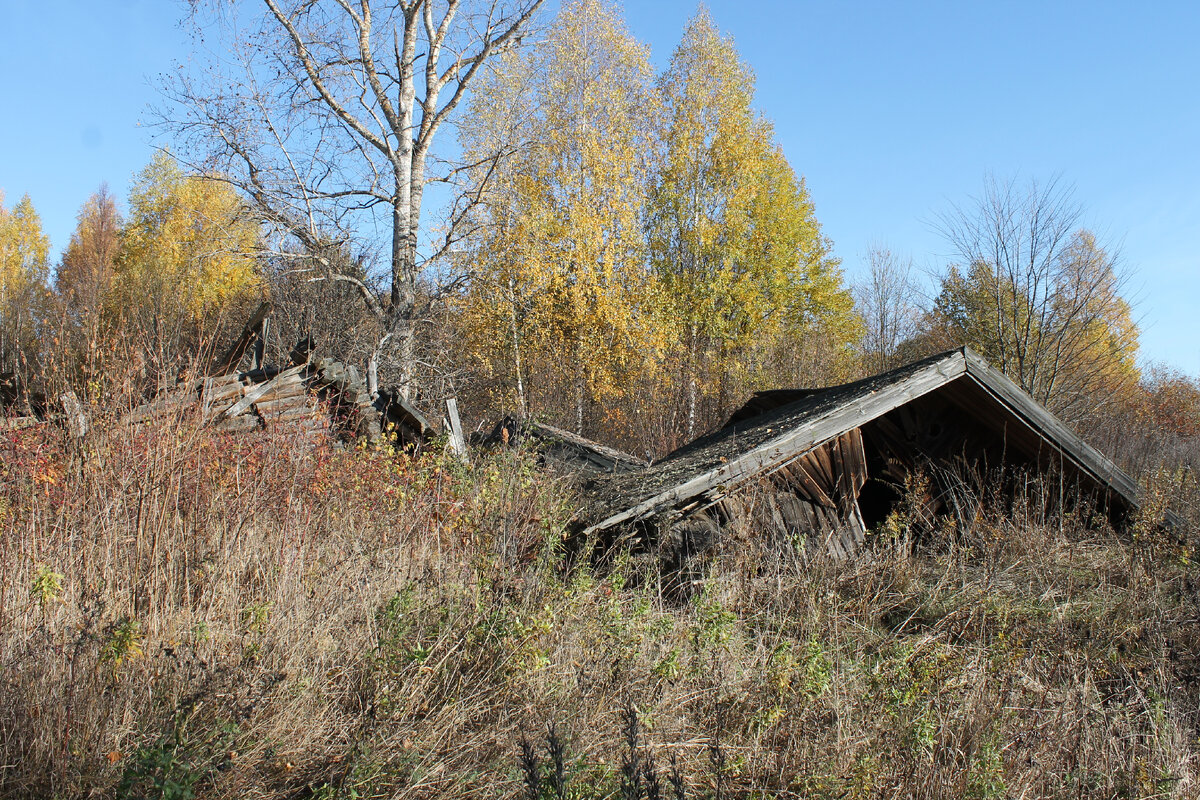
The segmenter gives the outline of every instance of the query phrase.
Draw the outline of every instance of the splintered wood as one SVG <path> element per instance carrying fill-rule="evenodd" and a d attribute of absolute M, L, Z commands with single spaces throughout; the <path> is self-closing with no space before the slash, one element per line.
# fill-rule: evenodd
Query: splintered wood
<path fill-rule="evenodd" d="M 858 506 L 858 496 L 867 479 L 867 467 L 861 432 L 856 428 L 782 465 L 763 482 L 770 523 L 778 535 L 790 537 L 814 537 L 834 558 L 843 559 L 857 554 L 865 542 L 865 524 Z"/>
<path fill-rule="evenodd" d="M 717 503 L 712 513 L 736 530 L 747 531 L 765 531 L 783 540 L 812 542 L 839 561 L 859 553 L 865 543 L 866 526 L 858 506 L 858 496 L 867 479 L 867 462 L 860 430 L 852 430 L 781 465 L 775 470 L 727 495 Z"/>

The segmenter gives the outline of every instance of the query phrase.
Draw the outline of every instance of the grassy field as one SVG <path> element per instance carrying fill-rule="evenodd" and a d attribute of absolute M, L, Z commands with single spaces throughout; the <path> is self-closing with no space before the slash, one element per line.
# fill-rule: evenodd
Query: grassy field
<path fill-rule="evenodd" d="M 217 437 L 183 424 L 136 428 L 100 427 L 82 448 L 52 426 L 0 435 L 0 794 L 5 797 L 544 798 L 1196 797 L 1200 789 L 1200 584 L 1189 547 L 1142 524 L 1122 536 L 1082 519 L 1041 519 L 1024 509 L 982 510 L 970 528 L 911 537 L 903 513 L 875 534 L 868 554 L 848 565 L 755 539 L 726 543 L 688 600 L 666 598 L 652 558 L 622 557 L 605 573 L 565 566 L 562 542 L 578 503 L 570 486 L 540 474 L 533 456 L 513 451 L 480 458 L 470 468 L 437 456 L 300 448 L 283 433 Z M 1163 478 L 1154 495 L 1189 509 L 1196 488 Z"/>

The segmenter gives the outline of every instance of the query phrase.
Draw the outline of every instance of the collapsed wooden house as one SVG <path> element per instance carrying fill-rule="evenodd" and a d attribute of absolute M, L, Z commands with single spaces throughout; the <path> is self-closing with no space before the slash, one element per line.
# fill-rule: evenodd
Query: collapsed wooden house
<path fill-rule="evenodd" d="M 241 432 L 257 430 L 285 430 L 310 439 L 332 434 L 338 438 L 378 440 L 387 432 L 404 442 L 421 441 L 435 430 L 420 412 L 398 396 L 383 392 L 372 398 L 357 368 L 329 358 L 302 361 L 282 368 L 269 365 L 184 381 L 132 410 L 122 421 L 129 423 L 143 423 L 166 416 L 193 413 L 201 424 L 222 432 Z"/>
<path fill-rule="evenodd" d="M 1119 525 L 1138 507 L 1138 488 L 1132 479 L 973 351 L 963 347 L 861 381 L 824 389 L 759 392 L 724 427 L 679 449 L 650 468 L 592 478 L 588 486 L 592 504 L 583 539 L 602 547 L 634 537 L 676 548 L 701 549 L 722 531 L 750 520 L 776 534 L 816 544 L 840 559 L 861 549 L 867 534 L 885 520 L 918 476 L 927 476 L 927 495 L 922 500 L 930 517 L 964 513 L 985 479 L 1001 474 L 1035 476 L 1044 491 L 1062 498 L 1087 496 Z"/>
<path fill-rule="evenodd" d="M 189 417 L 202 426 L 227 434 L 260 430 L 283 431 L 314 442 L 329 437 L 345 441 L 364 439 L 373 443 L 385 438 L 397 444 L 413 445 L 428 441 L 441 431 L 396 391 L 382 390 L 371 392 L 364 377 L 356 367 L 328 357 L 316 357 L 311 339 L 300 340 L 288 355 L 290 362 L 282 367 L 264 362 L 264 345 L 272 304 L 264 302 L 253 314 L 232 346 L 193 375 L 160 387 L 154 396 L 119 417 L 122 424 L 135 425 L 170 418 Z M 74 438 L 84 438 L 96 409 L 86 409 L 70 390 L 60 397 L 62 413 L 0 416 L 0 430 L 12 430 L 48 423 L 65 423 Z M 455 402 L 450 398 L 442 425 L 455 448 L 466 454 Z"/>

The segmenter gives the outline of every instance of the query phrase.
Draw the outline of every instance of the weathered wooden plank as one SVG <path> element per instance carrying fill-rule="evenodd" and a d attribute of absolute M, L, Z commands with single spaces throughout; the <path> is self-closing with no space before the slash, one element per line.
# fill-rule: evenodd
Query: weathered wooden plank
<path fill-rule="evenodd" d="M 775 534 L 780 537 L 787 537 L 791 532 L 777 501 L 776 493 L 772 491 L 766 491 L 764 494 L 764 500 L 771 519 Z"/>
<path fill-rule="evenodd" d="M 270 326 L 270 318 L 264 317 L 259 325 L 258 332 L 253 344 L 251 365 L 253 369 L 261 369 L 265 364 L 265 352 L 266 340 L 269 334 Z"/>
<path fill-rule="evenodd" d="M 235 396 L 216 402 L 212 403 L 202 417 L 202 422 L 210 422 L 221 417 L 223 413 L 231 407 L 236 400 Z"/>
<path fill-rule="evenodd" d="M 826 491 L 832 494 L 836 494 L 838 470 L 834 466 L 831 452 L 836 443 L 836 439 L 831 442 L 816 448 L 805 457 L 805 461 L 812 464 L 815 468 L 815 476 Z"/>
<path fill-rule="evenodd" d="M 322 365 L 318 371 L 319 380 L 322 384 L 331 385 L 341 388 L 346 383 L 346 374 L 344 365 L 339 362 L 327 362 L 323 358 Z"/>
<path fill-rule="evenodd" d="M 263 416 L 264 421 L 271 425 L 277 425 L 295 422 L 311 418 L 313 410 L 306 406 L 300 406 L 281 410 Z"/>
<path fill-rule="evenodd" d="M 856 499 L 866 479 L 866 465 L 860 429 L 856 428 L 839 437 L 833 444 L 834 461 L 838 472 L 837 491 L 841 507 L 848 510 L 850 506 Z"/>
<path fill-rule="evenodd" d="M 795 531 L 807 532 L 809 530 L 808 515 L 804 512 L 808 503 L 793 492 L 784 490 L 777 493 L 776 500 L 781 514 L 783 518 L 789 535 Z"/>
<path fill-rule="evenodd" d="M 272 400 L 259 400 L 254 405 L 254 410 L 262 416 L 275 415 L 298 408 L 302 408 L 309 412 L 313 411 L 306 393 L 301 393 L 293 396 L 280 398 Z"/>
<path fill-rule="evenodd" d="M 445 400 L 446 414 L 444 428 L 448 433 L 448 439 L 450 450 L 466 463 L 470 463 L 470 458 L 458 410 L 457 401 L 455 397 L 450 397 Z"/>
<path fill-rule="evenodd" d="M 227 419 L 238 416 L 248 410 L 260 397 L 273 390 L 279 385 L 277 382 L 285 381 L 294 376 L 298 375 L 305 367 L 300 365 L 288 369 L 282 372 L 270 381 L 248 388 L 241 399 L 223 413 L 222 417 Z"/>
<path fill-rule="evenodd" d="M 839 561 L 846 560 L 849 556 L 842 545 L 840 531 L 836 524 L 826 528 L 824 532 L 824 539 L 827 551 L 831 557 Z"/>
<path fill-rule="evenodd" d="M 202 422 L 207 421 L 211 415 L 212 396 L 214 389 L 214 378 L 207 377 L 202 379 L 200 393 L 200 417 Z"/>
<path fill-rule="evenodd" d="M 419 436 L 425 436 L 435 434 L 436 430 L 425 416 L 414 406 L 404 398 L 398 395 L 392 395 L 389 400 L 388 419 L 398 424 L 402 422 L 414 428 Z"/>
<path fill-rule="evenodd" d="M 180 412 L 198 403 L 199 399 L 194 392 L 187 390 L 160 396 L 131 410 L 122 420 L 125 424 L 141 422 L 164 415 Z"/>
<path fill-rule="evenodd" d="M 793 481 L 796 486 L 807 498 L 820 505 L 830 507 L 835 505 L 833 500 L 809 472 L 807 467 L 808 459 L 800 458 L 789 464 L 783 466 L 780 471 Z"/>
<path fill-rule="evenodd" d="M 298 382 L 291 385 L 287 385 L 281 386 L 274 390 L 266 392 L 253 402 L 256 407 L 263 403 L 287 400 L 299 397 L 305 398 L 309 396 L 308 387 L 302 383 Z"/>
<path fill-rule="evenodd" d="M 252 342 L 261 337 L 263 323 L 271 312 L 273 307 L 271 301 L 264 301 L 256 310 L 247 321 L 239 338 L 221 357 L 213 361 L 206 373 L 210 375 L 227 373 L 234 368 L 241 359 Z"/>
<path fill-rule="evenodd" d="M 845 511 L 847 498 L 852 496 L 852 480 L 849 474 L 850 469 L 845 452 L 845 435 L 843 434 L 821 450 L 826 450 L 830 453 L 830 457 L 834 470 L 834 490 L 841 509 Z"/>
<path fill-rule="evenodd" d="M 246 388 L 240 381 L 219 385 L 214 383 L 207 390 L 207 398 L 209 405 L 234 398 L 239 398 L 243 395 Z"/>

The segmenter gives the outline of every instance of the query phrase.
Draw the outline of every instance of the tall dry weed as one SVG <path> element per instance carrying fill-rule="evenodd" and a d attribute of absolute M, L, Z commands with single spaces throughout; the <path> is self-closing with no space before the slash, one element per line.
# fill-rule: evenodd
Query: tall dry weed
<path fill-rule="evenodd" d="M 555 731 L 538 790 L 581 798 L 617 796 L 623 784 L 688 797 L 1196 797 L 1200 694 L 1200 590 L 1185 536 L 1146 547 L 1080 514 L 1057 519 L 1020 507 L 979 511 L 936 536 L 905 537 L 881 527 L 863 557 L 847 563 L 752 536 L 724 542 L 702 570 L 690 600 L 671 599 L 648 561 L 619 557 L 604 575 L 565 566 L 561 546 L 575 506 L 569 488 L 543 476 L 530 454 L 505 452 L 464 465 L 440 455 L 312 448 L 285 434 L 213 435 L 182 419 L 139 428 L 102 424 L 81 447 L 53 427 L 6 433 L 0 447 L 0 795 L 11 797 L 516 797 L 529 792 L 519 744 Z M 636 748 L 621 735 L 636 722 Z"/>

